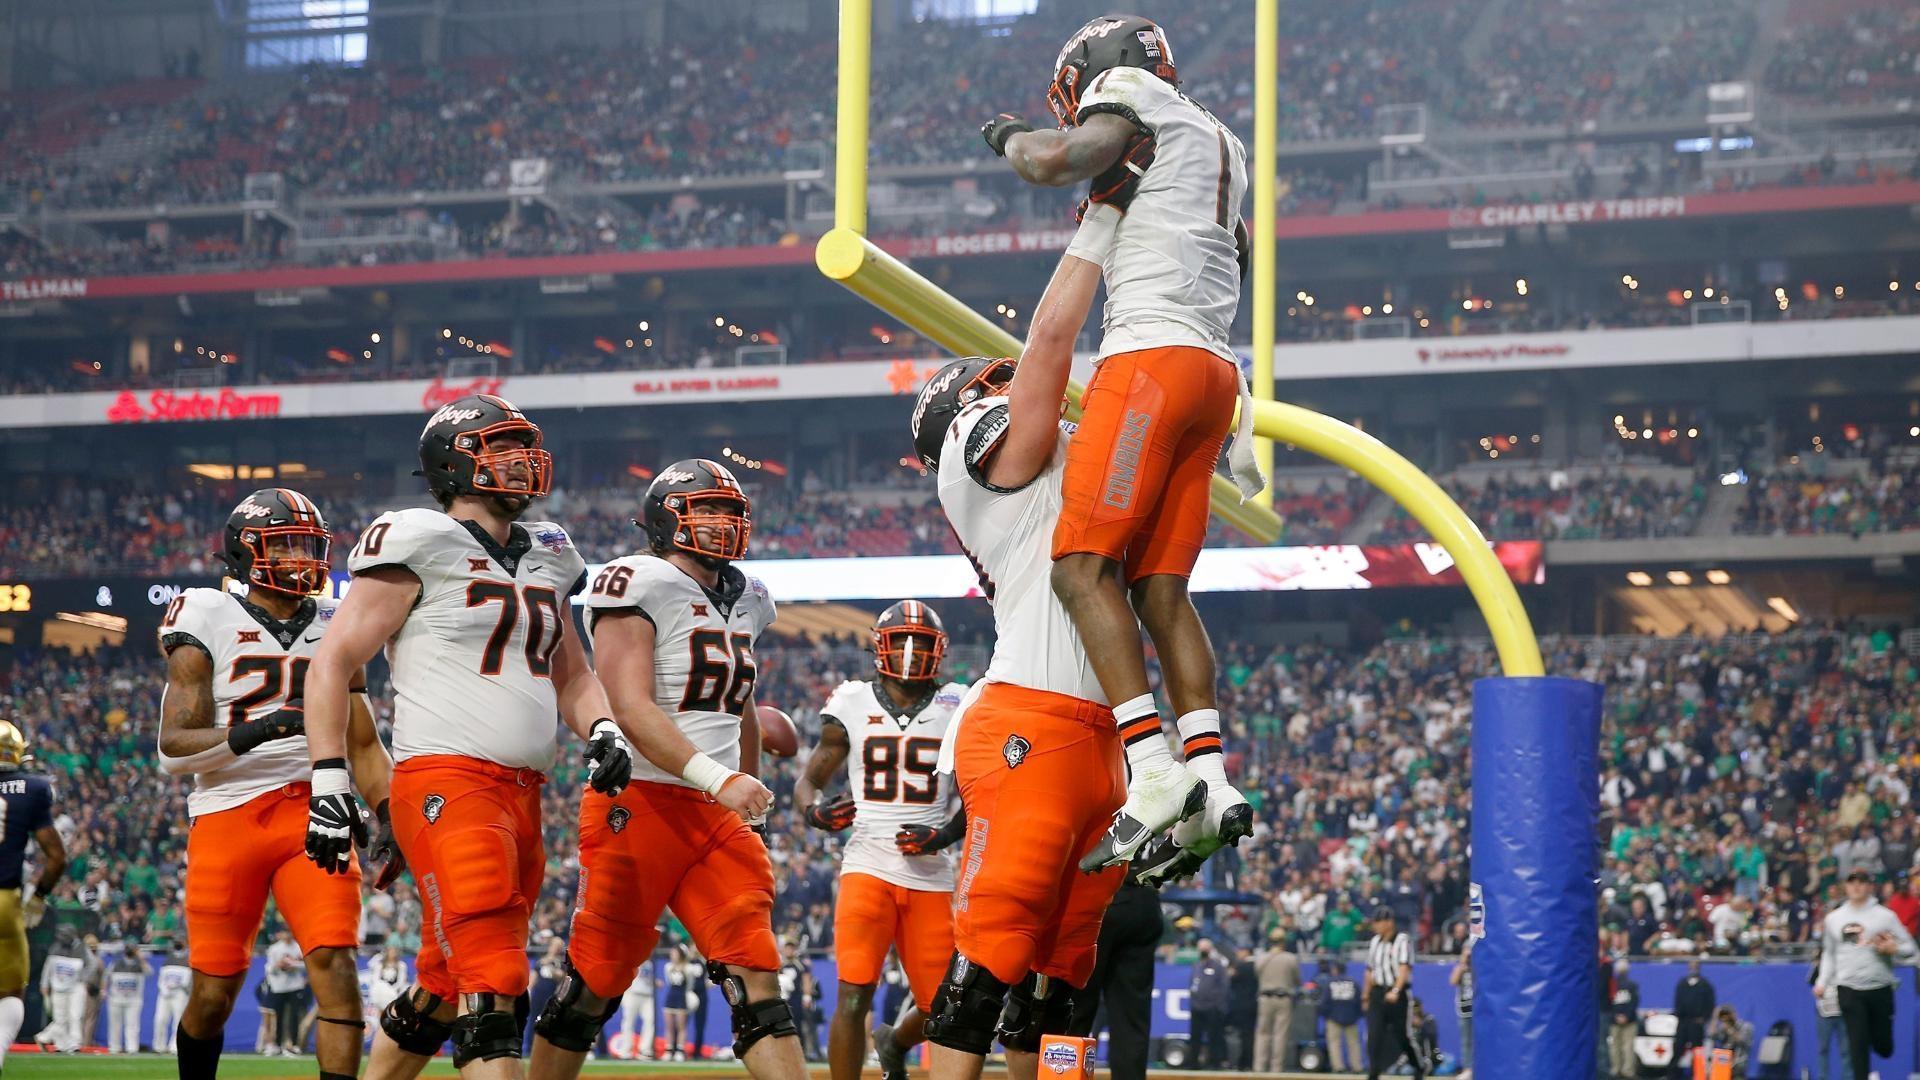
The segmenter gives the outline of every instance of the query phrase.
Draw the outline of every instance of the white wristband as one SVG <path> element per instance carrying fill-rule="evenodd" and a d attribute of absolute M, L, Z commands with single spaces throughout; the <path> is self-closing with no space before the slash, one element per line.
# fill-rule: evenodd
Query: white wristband
<path fill-rule="evenodd" d="M 1116 238 L 1118 225 L 1123 215 L 1119 209 L 1107 204 L 1091 204 L 1065 253 L 1096 265 L 1102 265 Z"/>
<path fill-rule="evenodd" d="M 598 736 L 601 725 L 606 725 L 611 728 L 616 736 L 621 736 L 622 732 L 617 723 L 610 718 L 603 717 L 596 720 L 590 727 L 588 738 L 590 740 Z"/>
<path fill-rule="evenodd" d="M 329 796 L 349 793 L 351 789 L 350 775 L 347 769 L 335 767 L 314 769 L 311 781 L 311 795 L 316 796 Z"/>
<path fill-rule="evenodd" d="M 712 796 L 716 796 L 732 776 L 736 775 L 736 770 L 729 769 L 704 753 L 696 752 L 688 761 L 681 774 L 683 779 Z"/>

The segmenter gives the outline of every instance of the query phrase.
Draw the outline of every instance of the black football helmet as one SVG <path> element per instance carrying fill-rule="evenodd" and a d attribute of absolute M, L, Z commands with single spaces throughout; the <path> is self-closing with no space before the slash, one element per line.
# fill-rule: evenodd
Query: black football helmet
<path fill-rule="evenodd" d="M 1179 82 L 1170 44 L 1163 29 L 1154 21 L 1137 15 L 1113 14 L 1092 19 L 1072 35 L 1058 55 L 1047 94 L 1049 107 L 1062 127 L 1076 126 L 1083 90 L 1100 73 L 1116 67 L 1144 68 L 1175 87 Z"/>
<path fill-rule="evenodd" d="M 419 456 L 430 491 L 443 502 L 460 495 L 491 495 L 519 501 L 516 510 L 551 490 L 552 456 L 541 448 L 542 430 L 509 401 L 492 394 L 468 395 L 440 407 L 430 416 L 420 438 Z M 509 472 L 515 464 L 525 465 L 528 475 L 525 487 L 511 486 Z M 488 452 L 487 443 L 503 437 L 515 438 L 519 445 L 516 449 Z"/>
<path fill-rule="evenodd" d="M 751 531 L 751 502 L 730 469 L 710 459 L 687 459 L 670 464 L 655 477 L 645 495 L 642 518 L 635 521 L 646 533 L 656 554 L 678 549 L 690 552 L 710 566 L 739 559 L 745 555 Z"/>
<path fill-rule="evenodd" d="M 290 488 L 266 488 L 253 492 L 234 508 L 226 522 L 221 557 L 233 577 L 253 588 L 266 589 L 297 596 L 316 595 L 326 590 L 330 565 L 330 532 L 319 507 L 304 495 Z"/>
<path fill-rule="evenodd" d="M 940 618 L 932 608 L 918 600 L 902 600 L 885 609 L 876 621 L 872 633 L 876 669 L 881 675 L 905 682 L 927 682 L 939 677 L 948 640 Z"/>
<path fill-rule="evenodd" d="M 1014 377 L 1015 360 L 1007 358 L 965 357 L 943 366 L 921 389 L 910 420 L 911 435 L 918 458 L 928 471 L 937 473 L 942 447 L 949 427 L 962 410 L 977 400 L 999 393 Z"/>

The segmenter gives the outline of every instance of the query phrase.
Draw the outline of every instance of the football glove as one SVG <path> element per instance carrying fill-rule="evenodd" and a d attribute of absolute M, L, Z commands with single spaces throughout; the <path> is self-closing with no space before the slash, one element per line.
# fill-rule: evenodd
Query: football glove
<path fill-rule="evenodd" d="M 1092 179 L 1088 196 L 1076 207 L 1076 221 L 1083 221 L 1088 208 L 1097 204 L 1111 205 L 1125 213 L 1135 196 L 1141 180 L 1154 161 L 1156 150 L 1156 140 L 1152 134 L 1143 134 L 1134 141 L 1117 162 Z"/>
<path fill-rule="evenodd" d="M 24 902 L 22 907 L 23 919 L 25 926 L 30 929 L 38 927 L 44 919 L 47 909 L 47 901 L 45 896 L 36 892 Z"/>
<path fill-rule="evenodd" d="M 375 809 L 375 816 L 378 824 L 367 850 L 369 860 L 380 865 L 372 883 L 374 888 L 381 891 L 386 891 L 406 868 L 406 862 L 395 837 L 390 814 L 390 800 L 382 800 Z"/>
<path fill-rule="evenodd" d="M 1009 113 L 1001 113 L 982 126 L 981 132 L 989 148 L 998 156 L 1005 157 L 1005 143 L 1015 134 L 1034 131 L 1034 128 L 1023 120 Z"/>
<path fill-rule="evenodd" d="M 832 832 L 842 831 L 851 826 L 855 820 L 856 806 L 850 795 L 843 793 L 829 801 L 817 801 L 807 808 L 805 818 L 808 824 L 815 828 Z"/>
<path fill-rule="evenodd" d="M 595 721 L 590 730 L 586 759 L 590 767 L 589 784 L 595 792 L 617 797 L 630 782 L 632 773 L 632 750 L 625 737 L 613 720 L 603 717 Z"/>
<path fill-rule="evenodd" d="M 316 763 L 312 776 L 308 826 L 305 844 L 306 855 L 328 874 L 346 873 L 351 865 L 354 847 L 367 845 L 369 839 L 364 813 L 352 793 L 349 775 L 344 759 L 332 758 Z"/>
<path fill-rule="evenodd" d="M 304 710 L 301 701 L 289 701 L 283 708 L 266 716 L 229 726 L 227 738 L 228 744 L 235 755 L 243 755 L 268 742 L 304 734 Z"/>
<path fill-rule="evenodd" d="M 934 854 L 957 842 L 966 832 L 966 819 L 963 812 L 958 814 L 946 824 L 937 828 L 921 824 L 904 824 L 896 833 L 895 840 L 897 849 L 903 854 L 911 856 Z"/>

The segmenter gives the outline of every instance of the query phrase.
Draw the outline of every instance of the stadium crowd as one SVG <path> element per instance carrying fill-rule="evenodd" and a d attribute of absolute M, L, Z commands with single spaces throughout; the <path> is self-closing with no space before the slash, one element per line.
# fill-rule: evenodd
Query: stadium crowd
<path fill-rule="evenodd" d="M 209 484 L 158 494 L 137 486 L 66 486 L 27 498 L 0 500 L 0 578 L 64 576 L 80 564 L 99 574 L 217 574 L 217 535 L 237 494 Z M 960 554 L 960 550 L 925 479 L 897 466 L 869 466 L 842 487 L 829 486 L 804 467 L 787 483 L 748 482 L 755 496 L 754 555 L 760 558 Z M 1550 472 L 1518 465 L 1472 481 L 1442 476 L 1442 485 L 1491 539 L 1616 540 L 1692 535 L 1706 505 L 1704 484 L 1596 473 L 1556 486 Z M 1910 468 L 1889 467 L 1856 475 L 1817 477 L 1798 470 L 1754 477 L 1733 527 L 1737 532 L 1763 535 L 1850 534 L 1920 530 L 1920 480 Z M 1353 542 L 1349 533 L 1374 496 L 1364 483 L 1323 478 L 1290 482 L 1274 503 L 1284 522 L 1281 546 Z M 637 486 L 559 491 L 550 511 L 591 558 L 606 559 L 632 550 L 639 538 L 632 523 Z M 335 533 L 336 563 L 374 516 L 405 501 L 387 498 L 345 500 L 319 494 Z M 1427 534 L 1397 506 L 1363 541 L 1380 544 L 1419 541 Z M 1247 547 L 1255 541 L 1216 523 L 1209 544 Z"/>
<path fill-rule="evenodd" d="M 246 174 L 273 171 L 309 195 L 341 195 L 504 188 L 516 159 L 545 158 L 559 175 L 592 183 L 710 177 L 819 165 L 832 134 L 832 82 L 833 37 L 741 26 L 728 31 L 594 48 L 560 46 L 519 56 L 464 59 L 433 66 L 312 67 L 224 83 L 174 78 L 68 95 L 57 108 L 33 94 L 0 101 L 0 133 L 19 151 L 0 172 L 0 201 L 61 208 L 228 202 L 239 198 Z M 1633 119 L 1678 113 L 1709 83 L 1740 75 L 1764 35 L 1780 39 L 1765 72 L 1771 90 L 1824 102 L 1841 90 L 1853 99 L 1896 96 L 1915 85 L 1913 12 L 1818 10 L 1761 27 L 1754 3 L 1695 13 L 1666 12 L 1610 0 L 1543 5 L 1319 0 L 1282 9 L 1281 137 L 1306 141 L 1375 134 L 1382 106 L 1422 103 L 1465 125 L 1574 124 L 1610 115 Z M 981 118 L 1006 109 L 1044 118 L 1043 75 L 1075 17 L 1049 10 L 988 32 L 939 19 L 906 24 L 875 51 L 876 99 L 891 103 L 872 128 L 875 158 L 897 164 L 948 163 L 982 156 L 975 133 Z M 1230 28 L 1252 18 L 1247 0 L 1204 0 L 1167 13 L 1194 95 L 1241 129 L 1251 116 L 1251 45 Z M 82 165 L 75 149 L 131 144 L 147 149 Z M 1007 72 L 1026 72 L 1018 92 L 1009 94 Z M 926 56 L 941 57 L 939 74 L 929 74 Z"/>
<path fill-rule="evenodd" d="M 1920 855 L 1908 805 L 1920 772 L 1920 667 L 1899 648 L 1897 632 L 1883 629 L 1705 640 L 1547 640 L 1548 668 L 1607 684 L 1601 791 L 1605 820 L 1604 923 L 1624 954 L 1747 953 L 1808 942 L 1837 882 L 1856 866 L 1903 881 Z M 1234 946 L 1281 938 L 1303 954 L 1342 953 L 1364 936 L 1361 913 L 1381 903 L 1396 910 L 1424 952 L 1457 952 L 1465 938 L 1469 684 L 1493 662 L 1481 644 L 1414 636 L 1359 647 L 1227 645 L 1221 658 L 1230 772 L 1256 805 L 1259 824 L 1253 841 L 1219 858 L 1213 882 L 1259 893 L 1266 906 L 1223 908 L 1207 922 L 1179 930 L 1171 944 L 1186 946 L 1202 934 Z M 113 941 L 132 937 L 163 949 L 179 932 L 184 788 L 153 763 L 161 663 L 144 645 L 83 655 L 21 651 L 0 678 L 0 709 L 27 730 L 39 763 L 58 779 L 60 827 L 75 858 L 52 907 Z M 816 948 L 830 944 L 836 839 L 807 827 L 784 800 L 771 822 L 782 934 Z M 778 638 L 760 650 L 765 700 L 791 710 L 808 744 L 818 728 L 817 707 L 841 678 L 865 673 L 870 657 L 850 643 Z M 581 774 L 571 746 L 544 791 L 548 884 L 536 917 L 535 949 L 563 931 L 575 880 L 574 825 Z M 408 884 L 369 909 L 387 943 L 418 949 L 421 910 Z M 950 676 L 968 680 L 984 643 L 960 645 Z M 774 762 L 770 782 L 783 800 L 791 794 L 796 762 Z"/>

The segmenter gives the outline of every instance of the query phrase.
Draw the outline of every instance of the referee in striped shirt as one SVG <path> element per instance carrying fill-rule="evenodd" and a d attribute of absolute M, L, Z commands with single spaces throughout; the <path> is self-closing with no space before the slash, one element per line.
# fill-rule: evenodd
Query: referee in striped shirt
<path fill-rule="evenodd" d="M 1404 1055 L 1412 1067 L 1415 1080 L 1423 1078 L 1425 1065 L 1409 1030 L 1409 996 L 1413 954 L 1411 941 L 1408 935 L 1397 930 L 1396 916 L 1390 908 L 1383 906 L 1373 910 L 1371 923 L 1374 934 L 1369 944 L 1367 1009 L 1368 1027 L 1368 1079 L 1378 1080 L 1383 1070 L 1391 1067 Z"/>

